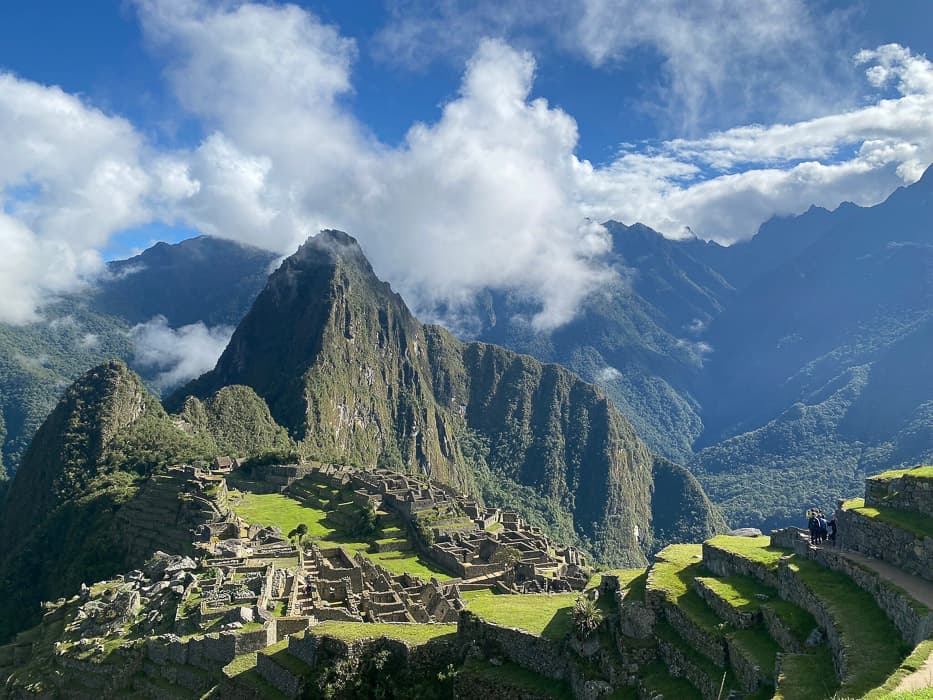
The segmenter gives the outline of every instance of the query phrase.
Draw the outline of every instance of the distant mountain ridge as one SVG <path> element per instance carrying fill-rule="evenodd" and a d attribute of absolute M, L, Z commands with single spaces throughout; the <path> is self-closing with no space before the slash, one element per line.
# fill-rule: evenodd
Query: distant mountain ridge
<path fill-rule="evenodd" d="M 160 243 L 130 259 L 108 263 L 108 275 L 87 292 L 64 297 L 42 310 L 46 320 L 22 326 L 0 325 L 0 471 L 14 472 L 36 429 L 53 409 L 60 394 L 80 373 L 115 356 L 133 364 L 136 346 L 130 332 L 134 325 L 162 316 L 172 328 L 203 321 L 208 327 L 236 325 L 264 284 L 276 254 L 225 240 L 203 236 L 172 245 Z M 152 368 L 137 367 L 148 380 L 156 375 Z"/>

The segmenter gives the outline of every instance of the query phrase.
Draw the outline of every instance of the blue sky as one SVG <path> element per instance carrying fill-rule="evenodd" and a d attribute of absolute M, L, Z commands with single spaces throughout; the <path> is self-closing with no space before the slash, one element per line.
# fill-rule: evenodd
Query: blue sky
<path fill-rule="evenodd" d="M 804 2 L 800 0 L 604 0 L 476 2 L 406 0 L 251 4 L 234 0 L 86 0 L 80 3 L 33 0 L 0 8 L 0 147 L 11 156 L 0 168 L 0 240 L 8 252 L 7 283 L 26 290 L 13 305 L 0 303 L 0 320 L 34 320 L 48 296 L 92 280 L 103 259 L 126 255 L 152 242 L 209 233 L 287 253 L 321 226 L 343 227 L 358 236 L 377 267 L 426 315 L 438 300 L 451 309 L 484 286 L 510 287 L 541 301 L 543 325 L 560 323 L 572 314 L 580 299 L 612 276 L 601 262 L 609 240 L 596 221 L 643 221 L 672 237 L 695 234 L 727 243 L 749 237 L 765 219 L 849 200 L 869 205 L 916 179 L 933 158 L 933 17 L 928 0 L 885 2 Z"/>

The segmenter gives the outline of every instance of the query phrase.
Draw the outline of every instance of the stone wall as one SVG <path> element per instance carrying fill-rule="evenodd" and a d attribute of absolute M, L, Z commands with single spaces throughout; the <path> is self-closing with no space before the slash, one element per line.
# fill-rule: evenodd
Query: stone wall
<path fill-rule="evenodd" d="M 778 588 L 778 579 L 777 572 L 761 563 L 755 562 L 733 553 L 713 547 L 704 541 L 702 548 L 702 557 L 704 565 L 718 576 L 728 576 L 735 575 L 748 576 L 758 580 L 768 586 L 774 588 Z"/>
<path fill-rule="evenodd" d="M 852 510 L 841 510 L 837 512 L 838 534 L 837 539 L 839 546 L 889 563 L 907 572 L 933 581 L 933 536 L 920 537 L 909 531 L 889 524 L 878 518 L 871 518 Z"/>
<path fill-rule="evenodd" d="M 778 573 L 779 579 L 778 591 L 781 597 L 810 612 L 816 620 L 817 624 L 825 633 L 832 656 L 837 677 L 841 679 L 845 677 L 846 673 L 847 663 L 841 641 L 841 636 L 833 618 L 814 594 L 803 582 L 797 574 L 789 566 L 781 566 Z"/>
<path fill-rule="evenodd" d="M 501 655 L 520 666 L 546 677 L 558 680 L 567 680 L 570 676 L 569 664 L 561 644 L 520 630 L 501 626 L 483 620 L 468 611 L 462 611 L 458 624 L 458 636 L 464 644 L 473 644 L 485 651 L 487 657 Z"/>
<path fill-rule="evenodd" d="M 306 682 L 302 676 L 294 674 L 287 668 L 278 664 L 271 656 L 263 654 L 257 654 L 257 660 L 256 671 L 263 679 L 277 689 L 288 698 L 299 698 L 304 694 Z"/>
<path fill-rule="evenodd" d="M 722 676 L 715 678 L 711 677 L 708 673 L 685 654 L 677 646 L 663 639 L 659 639 L 659 653 L 672 676 L 685 678 L 698 689 L 704 700 L 718 700 L 720 696 L 720 688 L 722 681 Z"/>
<path fill-rule="evenodd" d="M 700 578 L 695 578 L 694 587 L 698 594 L 717 615 L 739 629 L 746 629 L 754 626 L 758 621 L 760 616 L 757 611 L 746 611 L 738 609 L 723 599 Z"/>
<path fill-rule="evenodd" d="M 727 658 L 724 639 L 705 630 L 692 622 L 682 609 L 674 605 L 665 605 L 664 611 L 666 619 L 682 638 L 693 648 L 708 658 L 719 667 L 725 667 Z"/>
<path fill-rule="evenodd" d="M 727 643 L 730 666 L 735 677 L 741 689 L 747 692 L 755 692 L 760 686 L 773 685 L 774 673 L 774 668 L 761 668 L 755 664 L 753 659 L 748 657 L 739 644 L 729 638 Z"/>
<path fill-rule="evenodd" d="M 913 477 L 907 474 L 899 478 L 887 480 L 875 479 L 866 479 L 865 502 L 867 506 L 891 507 L 923 514 L 933 517 L 933 479 Z"/>
<path fill-rule="evenodd" d="M 847 575 L 863 590 L 871 594 L 876 603 L 894 623 L 904 640 L 913 645 L 933 636 L 933 612 L 916 602 L 905 592 L 888 583 L 872 570 L 864 567 L 831 549 L 813 549 L 804 547 L 801 554 L 830 569 Z"/>
<path fill-rule="evenodd" d="M 795 634 L 789 629 L 785 623 L 772 609 L 767 606 L 762 606 L 761 613 L 765 626 L 770 636 L 781 648 L 785 653 L 803 653 L 803 646 Z"/>
<path fill-rule="evenodd" d="M 309 617 L 298 616 L 294 617 L 282 617 L 274 618 L 275 630 L 275 637 L 276 641 L 280 641 L 291 635 L 293 635 L 309 628 L 311 620 Z"/>

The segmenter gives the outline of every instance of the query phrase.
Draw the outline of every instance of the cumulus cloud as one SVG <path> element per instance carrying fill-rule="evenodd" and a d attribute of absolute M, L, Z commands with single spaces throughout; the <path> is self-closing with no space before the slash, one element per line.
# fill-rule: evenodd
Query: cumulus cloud
<path fill-rule="evenodd" d="M 198 376 L 214 367 L 233 333 L 233 329 L 225 325 L 209 328 L 202 323 L 187 325 L 173 330 L 164 317 L 158 316 L 145 323 L 136 325 L 131 331 L 131 337 L 135 341 L 134 364 L 142 368 L 156 372 L 155 383 L 160 389 L 170 389 Z"/>
<path fill-rule="evenodd" d="M 287 254 L 307 235 L 323 227 L 343 228 L 360 238 L 380 274 L 391 280 L 420 312 L 430 317 L 437 303 L 454 312 L 483 287 L 513 288 L 542 303 L 534 322 L 544 328 L 568 320 L 584 295 L 611 275 L 596 260 L 609 247 L 605 230 L 582 217 L 574 192 L 577 132 L 573 118 L 542 100 L 528 101 L 535 68 L 533 56 L 496 41 L 484 41 L 467 65 L 459 95 L 446 106 L 438 123 L 413 125 L 400 149 L 384 148 L 340 106 L 338 97 L 350 88 L 349 70 L 355 47 L 310 14 L 293 7 L 244 6 L 206 8 L 197 2 L 181 1 L 137 3 L 149 39 L 172 55 L 170 76 L 180 100 L 215 129 L 190 155 L 187 176 L 194 185 L 175 210 L 201 230 L 259 244 Z"/>
<path fill-rule="evenodd" d="M 73 290 L 103 270 L 98 251 L 117 230 L 146 221 L 149 215 L 142 200 L 151 183 L 143 163 L 143 143 L 131 124 L 122 118 L 107 115 L 55 87 L 42 86 L 0 71 L 0 201 L 0 322 L 22 323 L 38 319 L 38 309 L 48 296 Z"/>
<path fill-rule="evenodd" d="M 669 140 L 645 152 L 625 152 L 606 170 L 586 168 L 588 194 L 584 196 L 592 216 L 642 221 L 675 237 L 695 234 L 727 243 L 751 237 L 760 223 L 772 216 L 800 213 L 813 204 L 833 209 L 845 200 L 868 206 L 883 200 L 896 186 L 914 183 L 933 160 L 933 62 L 896 44 L 858 53 L 854 62 L 865 70 L 868 82 L 881 91 L 895 91 L 863 107 L 795 123 L 738 127 L 693 140 L 681 139 Z"/>

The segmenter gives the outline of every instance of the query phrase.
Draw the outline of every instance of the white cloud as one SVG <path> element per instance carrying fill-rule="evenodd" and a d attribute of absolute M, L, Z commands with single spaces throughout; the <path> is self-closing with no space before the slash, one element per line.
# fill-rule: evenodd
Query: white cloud
<path fill-rule="evenodd" d="M 611 167 L 601 170 L 585 168 L 587 193 L 584 198 L 593 217 L 642 221 L 673 236 L 687 235 L 688 228 L 699 235 L 726 243 L 750 237 L 762 222 L 774 215 L 797 214 L 814 204 L 833 209 L 845 200 L 868 206 L 880 202 L 898 186 L 913 183 L 933 160 L 933 62 L 898 45 L 888 45 L 859 53 L 855 61 L 865 69 L 869 80 L 879 89 L 893 88 L 899 93 L 860 108 L 796 123 L 739 127 L 693 140 L 680 139 L 668 141 L 647 152 L 624 153 Z"/>
<path fill-rule="evenodd" d="M 310 233 L 324 227 L 342 228 L 356 235 L 373 258 L 377 271 L 397 285 L 416 309 L 429 317 L 438 302 L 454 310 L 485 286 L 512 287 L 543 303 L 536 323 L 550 326 L 570 318 L 583 295 L 610 275 L 594 261 L 609 245 L 602 227 L 584 221 L 574 194 L 576 125 L 572 118 L 541 100 L 528 101 L 535 65 L 532 57 L 493 40 L 484 42 L 468 64 L 459 96 L 446 106 L 437 124 L 414 124 L 400 149 L 382 147 L 341 107 L 338 97 L 349 89 L 353 45 L 309 14 L 292 7 L 245 6 L 211 8 L 182 0 L 169 3 L 139 1 L 140 17 L 148 37 L 171 56 L 170 77 L 180 99 L 215 130 L 191 155 L 185 177 L 191 193 L 175 210 L 191 224 L 210 233 L 231 237 L 288 253 Z"/>
<path fill-rule="evenodd" d="M 377 57 L 417 70 L 442 57 L 460 62 L 474 51 L 483 37 L 494 36 L 531 49 L 559 49 L 582 58 L 592 66 L 613 68 L 630 60 L 659 60 L 663 75 L 656 91 L 647 96 L 680 129 L 694 130 L 706 124 L 737 123 L 744 119 L 811 117 L 852 98 L 850 73 L 834 60 L 846 33 L 845 12 L 820 13 L 803 0 L 575 0 L 487 0 L 431 2 L 424 0 L 397 0 L 391 6 L 391 21 L 377 36 Z"/>
<path fill-rule="evenodd" d="M 84 280 L 102 271 L 98 250 L 116 230 L 146 221 L 149 216 L 140 200 L 150 184 L 141 160 L 142 142 L 126 120 L 104 114 L 56 87 L 45 87 L 0 71 L 0 203 L 0 321 L 18 323 L 36 320 L 39 308 L 48 295 L 76 290 Z"/>
<path fill-rule="evenodd" d="M 575 156 L 578 136 L 574 118 L 541 99 L 529 99 L 536 65 L 532 55 L 498 40 L 483 40 L 467 63 L 459 94 L 445 105 L 436 123 L 414 125 L 398 149 L 378 144 L 340 103 L 350 88 L 354 45 L 310 14 L 291 6 L 203 5 L 192 0 L 139 0 L 140 16 L 147 35 L 171 57 L 170 76 L 180 99 L 214 130 L 190 156 L 183 179 L 190 193 L 175 211 L 202 230 L 288 252 L 309 233 L 325 226 L 344 229 L 359 237 L 380 275 L 392 281 L 421 314 L 430 318 L 439 304 L 449 319 L 483 287 L 509 288 L 541 303 L 538 327 L 557 325 L 573 315 L 582 298 L 613 276 L 600 262 L 608 244 L 604 230 L 588 221 L 640 220 L 675 237 L 692 231 L 727 243 L 749 236 L 771 215 L 801 212 L 814 203 L 832 208 L 847 198 L 866 205 L 878 201 L 933 160 L 926 59 L 899 47 L 882 47 L 857 57 L 878 94 L 874 104 L 811 119 L 768 126 L 744 126 L 693 139 L 677 139 L 632 149 L 602 168 Z M 611 12 L 632 14 L 625 36 L 601 37 L 587 45 L 595 63 L 610 61 L 641 40 L 666 45 L 672 62 L 677 42 L 695 24 L 702 24 L 702 36 L 691 37 L 690 49 L 731 80 L 758 70 L 749 57 L 754 45 L 767 52 L 793 52 L 808 30 L 794 28 L 794 18 L 808 20 L 806 7 L 796 0 L 751 3 L 742 15 L 710 0 L 674 28 L 655 28 L 638 7 L 616 2 L 588 2 L 585 16 L 592 31 L 621 24 L 596 19 Z M 673 0 L 654 5 L 656 12 L 678 13 L 684 3 Z M 882 98 L 891 87 L 902 92 L 895 100 Z M 531 14 L 537 22 L 550 12 L 547 7 Z"/>
<path fill-rule="evenodd" d="M 48 295 L 69 291 L 100 272 L 99 249 L 119 229 L 159 218 L 288 254 L 307 236 L 324 227 L 341 228 L 359 237 L 379 274 L 395 284 L 417 311 L 430 318 L 439 307 L 455 317 L 483 287 L 507 288 L 541 304 L 537 326 L 556 325 L 572 317 L 582 298 L 616 276 L 601 262 L 609 241 L 596 220 L 641 221 L 674 237 L 688 230 L 726 243 L 750 236 L 770 215 L 802 212 L 813 203 L 831 208 L 848 199 L 864 205 L 879 202 L 898 185 L 914 181 L 933 157 L 933 65 L 896 44 L 861 52 L 850 66 L 865 72 L 865 106 L 775 124 L 742 126 L 688 138 L 630 146 L 608 165 L 597 166 L 576 156 L 578 133 L 573 116 L 541 99 L 530 99 L 536 66 L 533 54 L 500 40 L 482 40 L 467 62 L 460 89 L 434 122 L 414 124 L 398 148 L 381 144 L 347 109 L 356 43 L 296 6 L 186 0 L 136 0 L 137 11 L 147 40 L 166 61 L 166 74 L 182 106 L 205 128 L 206 138 L 188 152 L 160 152 L 123 119 L 108 115 L 61 91 L 0 73 L 0 188 L 3 212 L 0 216 L 0 321 L 32 321 Z M 588 43 L 565 44 L 599 64 L 623 59 L 635 45 L 661 48 L 673 86 L 694 68 L 711 95 L 738 78 L 781 68 L 748 55 L 754 44 L 773 49 L 774 62 L 812 38 L 787 19 L 808 23 L 807 9 L 797 0 L 752 3 L 727 27 L 731 4 L 709 0 L 689 9 L 675 27 L 653 27 L 638 5 L 594 0 L 586 4 Z M 536 26 L 555 20 L 556 4 L 531 10 Z M 680 53 L 676 37 L 688 34 L 692 24 L 703 24 Z M 769 17 L 776 22 L 741 32 L 742 23 Z M 654 11 L 675 12 L 685 3 L 665 0 Z M 598 17 L 628 16 L 629 28 Z M 517 10 L 508 19 L 517 27 L 523 20 Z"/>
<path fill-rule="evenodd" d="M 158 316 L 145 323 L 136 325 L 131 331 L 131 336 L 135 343 L 134 363 L 143 368 L 157 372 L 154 383 L 161 389 L 173 388 L 212 369 L 228 343 L 234 329 L 227 326 L 207 327 L 202 322 L 172 329 L 164 317 Z"/>

